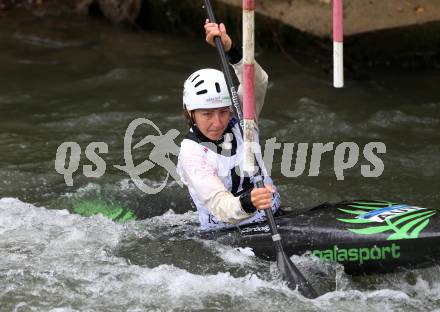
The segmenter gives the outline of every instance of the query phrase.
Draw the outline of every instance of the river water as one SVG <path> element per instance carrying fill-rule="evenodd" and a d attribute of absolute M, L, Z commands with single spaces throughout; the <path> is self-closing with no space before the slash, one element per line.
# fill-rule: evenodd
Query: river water
<path fill-rule="evenodd" d="M 218 243 L 188 238 L 185 233 L 197 230 L 197 216 L 191 207 L 186 191 L 170 178 L 159 194 L 147 195 L 138 189 L 128 174 L 113 166 L 124 165 L 124 135 L 129 123 L 138 118 L 148 118 L 164 132 L 176 128 L 183 135 L 186 130 L 181 114 L 181 90 L 184 79 L 197 68 L 218 66 L 214 49 L 207 47 L 202 38 L 185 37 L 127 30 L 96 20 L 54 16 L 42 19 L 17 12 L 9 12 L 0 17 L 0 263 L 0 311 L 167 311 L 171 310 L 288 311 L 440 311 L 440 267 L 361 277 L 348 277 L 340 266 L 321 262 L 305 256 L 292 259 L 324 295 L 314 300 L 305 299 L 279 281 L 274 264 L 258 259 L 247 249 L 238 250 Z M 313 143 L 355 142 L 361 153 L 355 166 L 344 171 L 344 180 L 338 180 L 334 170 L 334 150 L 323 155 L 318 176 L 309 176 L 307 168 L 299 177 L 286 177 L 281 170 L 281 150 L 275 152 L 272 175 L 281 193 L 284 205 L 290 209 L 308 207 L 327 201 L 360 198 L 385 199 L 438 209 L 440 180 L 440 74 L 435 71 L 414 72 L 379 71 L 363 73 L 362 80 L 352 80 L 347 72 L 346 89 L 336 90 L 331 87 L 330 76 L 313 63 L 297 64 L 274 52 L 261 52 L 256 56 L 270 76 L 268 95 L 260 122 L 262 140 L 275 137 L 281 143 L 309 143 L 309 153 Z M 79 169 L 73 174 L 73 186 L 67 186 L 63 176 L 55 170 L 56 149 L 64 142 L 77 142 L 82 150 Z M 87 217 L 74 213 L 75 207 L 84 206 L 124 207 L 134 211 L 144 220 L 116 223 L 100 215 Z M 106 164 L 105 174 L 97 178 L 85 176 L 81 166 L 91 164 L 85 155 L 85 149 L 90 142 L 106 142 L 109 152 L 101 155 Z M 368 142 L 384 142 L 387 153 L 378 155 L 384 165 L 384 172 L 376 178 L 362 176 L 361 165 L 369 165 L 362 152 Z M 157 165 L 142 176 L 144 184 L 155 188 L 166 179 L 166 171 Z M 136 164 L 146 159 L 149 148 L 141 149 L 133 155 Z M 152 130 L 144 127 L 136 132 L 134 140 L 138 141 Z"/>

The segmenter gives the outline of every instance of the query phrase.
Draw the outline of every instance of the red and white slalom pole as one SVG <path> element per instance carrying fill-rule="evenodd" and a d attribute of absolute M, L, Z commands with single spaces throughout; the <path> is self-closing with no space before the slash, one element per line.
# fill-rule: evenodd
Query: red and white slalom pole
<path fill-rule="evenodd" d="M 344 85 L 344 75 L 343 52 L 343 0 L 333 0 L 333 50 L 333 54 L 334 64 L 333 71 L 334 75 L 333 84 L 335 88 L 342 88 Z"/>
<path fill-rule="evenodd" d="M 243 12 L 243 82 L 243 115 L 244 119 L 243 124 L 244 152 L 244 161 L 243 168 L 245 172 L 252 173 L 255 167 L 254 146 L 255 148 L 254 136 L 255 122 L 254 99 L 254 71 L 255 57 L 254 53 L 255 49 L 255 16 L 254 12 L 255 8 L 255 0 L 242 0 Z"/>

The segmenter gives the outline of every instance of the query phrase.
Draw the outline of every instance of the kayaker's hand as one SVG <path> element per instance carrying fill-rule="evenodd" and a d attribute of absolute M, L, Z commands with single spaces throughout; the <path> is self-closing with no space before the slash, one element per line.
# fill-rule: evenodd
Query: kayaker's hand
<path fill-rule="evenodd" d="M 222 41 L 225 52 L 228 52 L 231 48 L 232 44 L 232 40 L 231 39 L 227 33 L 225 25 L 222 22 L 219 26 L 217 23 L 211 23 L 210 24 L 209 19 L 206 19 L 204 27 L 205 28 L 206 38 L 206 42 L 215 47 L 215 44 L 214 39 L 216 36 L 220 36 Z"/>
<path fill-rule="evenodd" d="M 272 204 L 272 198 L 274 191 L 271 185 L 265 185 L 265 187 L 263 188 L 254 188 L 251 192 L 251 201 L 255 208 L 259 210 L 267 209 L 271 208 Z"/>

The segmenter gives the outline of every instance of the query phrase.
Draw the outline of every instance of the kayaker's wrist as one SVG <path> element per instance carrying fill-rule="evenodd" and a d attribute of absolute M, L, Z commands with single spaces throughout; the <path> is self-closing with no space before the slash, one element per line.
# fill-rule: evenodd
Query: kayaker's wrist
<path fill-rule="evenodd" d="M 232 41 L 231 46 L 231 47 L 227 53 L 226 54 L 230 63 L 230 64 L 234 65 L 238 63 L 242 60 L 242 50 L 235 45 L 234 41 Z"/>
<path fill-rule="evenodd" d="M 244 211 L 249 214 L 255 213 L 257 210 L 255 206 L 253 204 L 251 200 L 251 193 L 252 189 L 250 189 L 239 196 L 240 203 Z"/>

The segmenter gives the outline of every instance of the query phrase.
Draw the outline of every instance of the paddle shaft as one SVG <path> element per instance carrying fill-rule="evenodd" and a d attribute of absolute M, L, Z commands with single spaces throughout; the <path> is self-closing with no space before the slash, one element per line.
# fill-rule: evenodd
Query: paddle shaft
<path fill-rule="evenodd" d="M 306 297 L 311 298 L 315 298 L 318 296 L 316 292 L 285 253 L 280 236 L 277 229 L 272 210 L 270 209 L 264 209 L 265 213 L 270 229 L 272 235 L 272 239 L 277 253 L 277 263 L 283 278 L 287 281 L 289 287 L 294 288 L 298 287 L 299 291 Z M 243 114 L 237 91 L 232 80 L 232 76 L 221 39 L 218 35 L 214 40 L 221 63 L 222 68 L 228 88 L 229 93 L 233 104 L 233 108 L 235 115 L 239 121 L 240 125 L 240 131 L 243 137 Z M 209 21 L 216 24 L 216 21 L 210 1 L 211 0 L 204 0 L 204 1 Z M 256 158 L 254 159 L 255 163 L 258 167 L 258 173 L 254 176 L 254 180 L 258 188 L 263 188 L 264 186 L 263 179 L 260 173 L 261 169 Z"/>
<path fill-rule="evenodd" d="M 228 88 L 229 93 L 232 100 L 233 105 L 233 109 L 236 116 L 240 123 L 240 131 L 243 136 L 242 121 L 243 123 L 243 114 L 241 108 L 237 91 L 234 86 L 231 73 L 228 66 L 229 66 L 220 36 L 216 36 L 214 39 L 217 49 L 221 63 L 223 71 Z M 215 19 L 212 7 L 209 1 L 204 0 L 209 20 L 215 24 Z"/>

